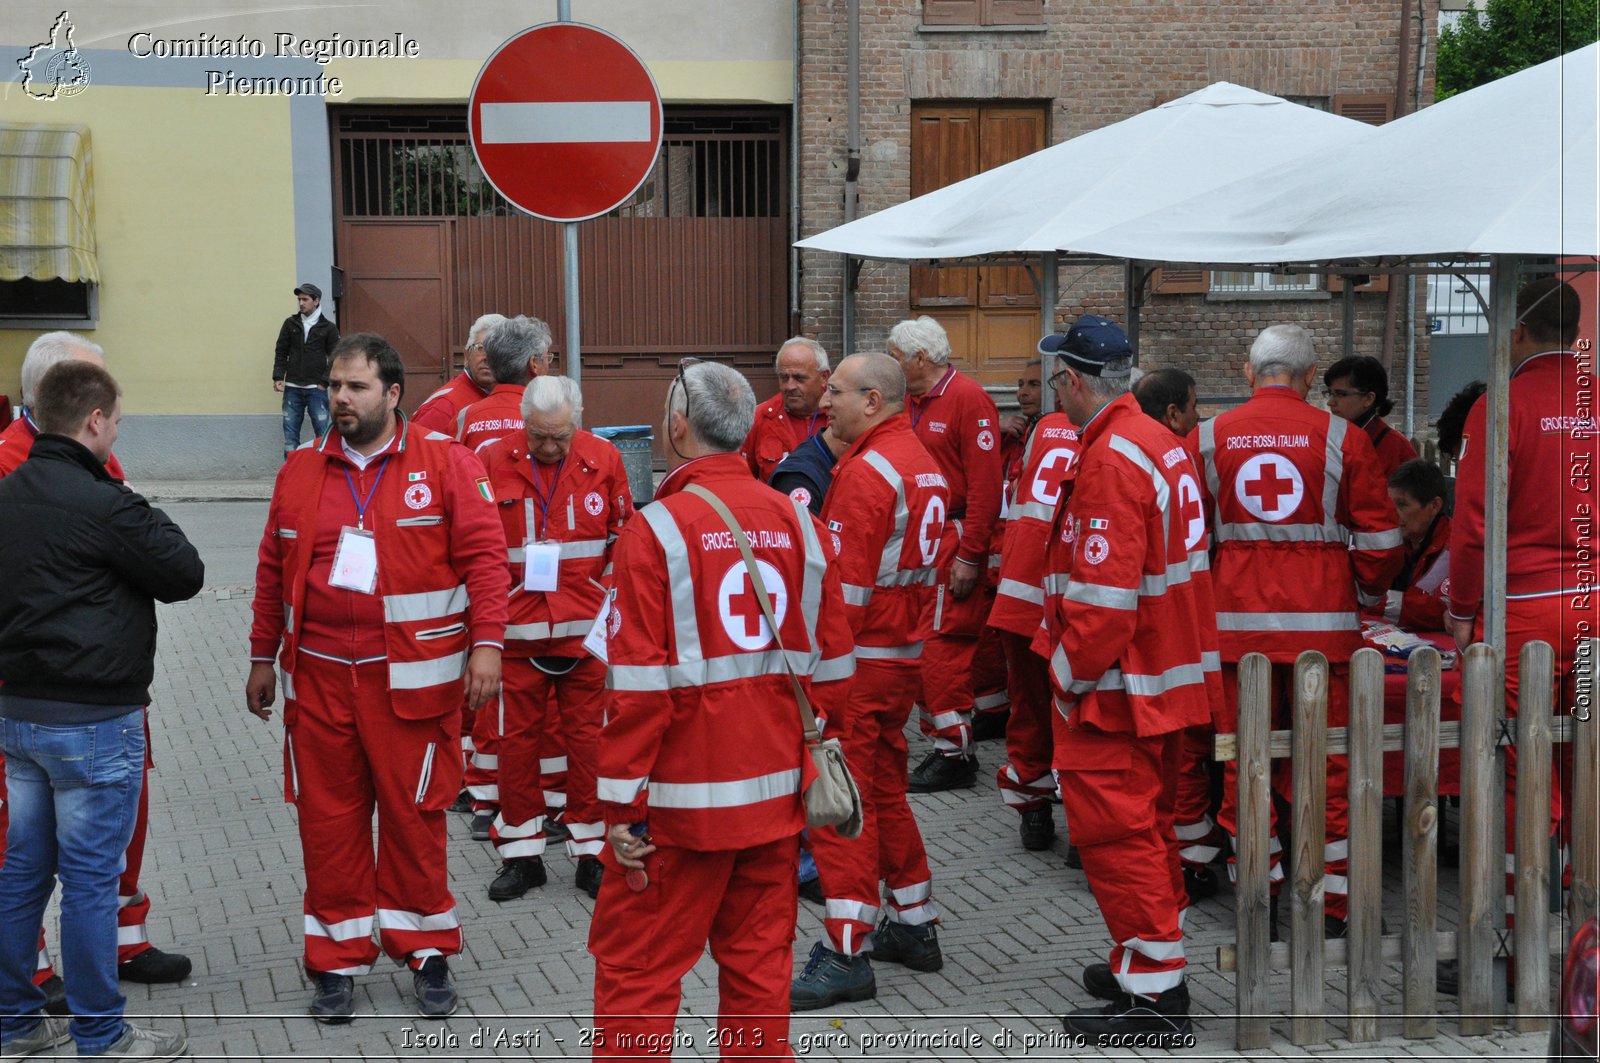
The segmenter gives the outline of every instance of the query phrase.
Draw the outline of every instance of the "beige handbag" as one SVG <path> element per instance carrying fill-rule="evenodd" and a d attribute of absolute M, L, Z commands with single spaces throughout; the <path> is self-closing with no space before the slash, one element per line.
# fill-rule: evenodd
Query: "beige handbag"
<path fill-rule="evenodd" d="M 840 741 L 836 738 L 823 740 L 804 688 L 794 673 L 782 641 L 769 596 L 743 530 L 724 503 L 716 496 L 698 485 L 690 485 L 684 490 L 706 501 L 728 527 L 739 549 L 762 611 L 788 669 L 799 709 L 806 748 L 816 769 L 816 777 L 803 793 L 808 828 L 832 826 L 842 838 L 853 839 L 860 835 L 862 828 L 862 803 L 858 787 L 850 773 Z"/>

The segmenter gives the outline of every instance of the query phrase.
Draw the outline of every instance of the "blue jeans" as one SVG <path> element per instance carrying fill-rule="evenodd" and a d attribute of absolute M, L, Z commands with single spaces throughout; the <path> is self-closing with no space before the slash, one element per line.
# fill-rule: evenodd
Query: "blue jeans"
<path fill-rule="evenodd" d="M 9 819 L 5 863 L 0 869 L 0 1013 L 7 1035 L 23 1035 L 36 1027 L 45 996 L 31 981 L 36 965 L 39 928 L 58 875 L 62 886 L 59 941 L 68 1003 L 73 1014 L 70 1031 L 82 1055 L 100 1054 L 123 1033 L 125 999 L 119 991 L 117 964 L 118 880 L 135 823 L 145 752 L 144 712 L 137 710 L 97 724 L 56 726 L 0 718 L 0 746 L 5 753 Z"/>
<path fill-rule="evenodd" d="M 302 423 L 305 415 L 309 413 L 315 435 L 319 437 L 326 434 L 330 425 L 328 394 L 325 388 L 310 388 L 296 387 L 285 384 L 283 392 L 283 427 L 286 453 L 299 447 Z"/>

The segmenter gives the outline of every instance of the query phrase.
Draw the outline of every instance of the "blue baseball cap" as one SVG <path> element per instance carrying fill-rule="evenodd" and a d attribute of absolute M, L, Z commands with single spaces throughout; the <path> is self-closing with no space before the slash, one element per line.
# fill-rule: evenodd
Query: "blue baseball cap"
<path fill-rule="evenodd" d="M 1043 337 L 1036 347 L 1040 353 L 1061 358 L 1075 369 L 1094 375 L 1125 373 L 1130 365 L 1133 352 L 1126 333 L 1109 319 L 1093 315 L 1082 315 L 1065 334 L 1055 333 Z"/>

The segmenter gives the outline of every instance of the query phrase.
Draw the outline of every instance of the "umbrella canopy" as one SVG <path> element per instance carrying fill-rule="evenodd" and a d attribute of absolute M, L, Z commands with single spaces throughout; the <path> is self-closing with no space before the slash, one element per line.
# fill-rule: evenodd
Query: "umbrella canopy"
<path fill-rule="evenodd" d="M 1082 237 L 1077 249 L 1115 256 L 1175 262 L 1259 264 L 1409 257 L 1497 254 L 1600 254 L 1597 170 L 1597 45 L 1590 46 L 1451 98 L 1381 127 L 1361 140 L 1311 154 Z"/>
<path fill-rule="evenodd" d="M 1274 164 L 1329 147 L 1346 148 L 1376 132 L 1371 126 L 1221 81 L 1179 99 L 799 242 L 797 246 L 878 259 L 954 258 L 1009 252 L 1076 251 L 1080 236 L 1259 171 L 1265 158 Z"/>

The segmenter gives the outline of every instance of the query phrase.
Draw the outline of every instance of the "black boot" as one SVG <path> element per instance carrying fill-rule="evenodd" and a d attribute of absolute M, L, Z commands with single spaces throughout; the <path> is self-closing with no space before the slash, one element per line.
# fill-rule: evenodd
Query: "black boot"
<path fill-rule="evenodd" d="M 1187 1036 L 1193 1031 L 1189 1015 L 1189 994 L 1184 983 L 1162 993 L 1156 999 L 1119 993 L 1118 998 L 1103 1006 L 1079 1010 L 1063 1018 L 1065 1032 L 1096 1040 L 1103 1035 L 1141 1035 L 1141 1042 L 1148 1044 L 1153 1038 L 1161 1041 L 1160 1048 L 1188 1047 Z"/>
<path fill-rule="evenodd" d="M 540 856 L 515 858 L 504 862 L 501 871 L 488 888 L 488 895 L 491 900 L 501 902 L 521 897 L 531 888 L 542 886 L 547 882 L 547 873 Z"/>
<path fill-rule="evenodd" d="M 1216 875 L 1209 867 L 1194 868 L 1184 865 L 1183 872 L 1185 889 L 1191 903 L 1196 903 L 1217 894 L 1220 885 Z"/>
<path fill-rule="evenodd" d="M 598 857 L 584 856 L 579 859 L 575 877 L 575 886 L 597 900 L 603 882 L 604 872 L 603 864 Z"/>
<path fill-rule="evenodd" d="M 1047 804 L 1042 807 L 1023 811 L 1020 816 L 1020 833 L 1022 845 L 1025 850 L 1036 851 L 1048 849 L 1056 836 L 1051 809 Z"/>
<path fill-rule="evenodd" d="M 977 773 L 977 757 L 973 754 L 949 756 L 934 749 L 911 774 L 908 783 L 908 793 L 929 793 L 973 786 Z"/>

